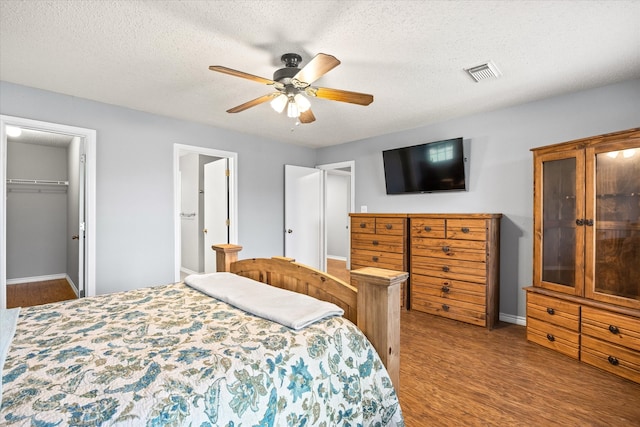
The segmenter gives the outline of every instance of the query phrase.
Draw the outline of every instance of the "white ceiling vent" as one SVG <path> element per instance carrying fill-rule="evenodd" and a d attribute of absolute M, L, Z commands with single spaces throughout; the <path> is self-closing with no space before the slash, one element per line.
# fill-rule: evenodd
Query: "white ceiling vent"
<path fill-rule="evenodd" d="M 491 78 L 497 78 L 502 74 L 495 64 L 491 60 L 490 62 L 466 69 L 465 70 L 471 77 L 475 82 L 477 82 Z"/>

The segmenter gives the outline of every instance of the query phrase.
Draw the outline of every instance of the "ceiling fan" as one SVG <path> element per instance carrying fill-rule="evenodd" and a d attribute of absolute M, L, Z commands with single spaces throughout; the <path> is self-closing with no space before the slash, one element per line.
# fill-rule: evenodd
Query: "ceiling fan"
<path fill-rule="evenodd" d="M 288 117 L 297 118 L 302 123 L 310 123 L 316 120 L 310 108 L 311 105 L 307 97 L 313 97 L 368 106 L 373 100 L 373 95 L 336 89 L 310 86 L 311 84 L 338 65 L 340 61 L 333 56 L 321 53 L 317 54 L 310 62 L 301 69 L 298 66 L 302 59 L 300 55 L 293 53 L 286 53 L 280 57 L 285 67 L 275 71 L 272 80 L 221 66 L 209 66 L 210 70 L 219 72 L 243 78 L 275 87 L 275 91 L 227 110 L 228 113 L 236 113 L 261 104 L 270 101 L 272 106 L 278 113 L 282 113 L 286 108 Z"/>

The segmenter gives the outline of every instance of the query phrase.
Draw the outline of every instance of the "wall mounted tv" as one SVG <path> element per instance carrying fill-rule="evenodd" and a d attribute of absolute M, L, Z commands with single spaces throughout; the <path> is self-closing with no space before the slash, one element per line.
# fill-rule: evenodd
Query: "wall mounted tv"
<path fill-rule="evenodd" d="M 467 191 L 466 157 L 462 137 L 433 142 L 412 146 L 393 149 L 383 151 L 383 158 L 386 188 L 387 194 L 422 193 L 449 191 Z"/>

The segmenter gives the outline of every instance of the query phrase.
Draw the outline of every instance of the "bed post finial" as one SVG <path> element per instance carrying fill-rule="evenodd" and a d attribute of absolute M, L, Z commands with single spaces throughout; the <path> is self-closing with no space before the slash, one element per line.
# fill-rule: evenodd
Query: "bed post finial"
<path fill-rule="evenodd" d="M 230 272 L 230 265 L 238 260 L 238 252 L 242 250 L 243 246 L 232 244 L 218 244 L 211 247 L 216 253 L 216 271 L 221 272 Z"/>

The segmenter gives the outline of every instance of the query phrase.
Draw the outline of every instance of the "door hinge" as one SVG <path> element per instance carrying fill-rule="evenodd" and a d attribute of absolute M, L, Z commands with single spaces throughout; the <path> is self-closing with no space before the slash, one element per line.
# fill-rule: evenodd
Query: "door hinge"
<path fill-rule="evenodd" d="M 80 157 L 80 161 L 81 163 L 85 163 L 86 159 L 86 154 L 81 154 Z"/>
<path fill-rule="evenodd" d="M 230 171 L 229 169 L 225 169 L 225 176 L 228 177 L 230 176 Z"/>
<path fill-rule="evenodd" d="M 226 219 L 226 220 L 225 222 L 227 227 L 230 227 L 230 219 Z"/>

